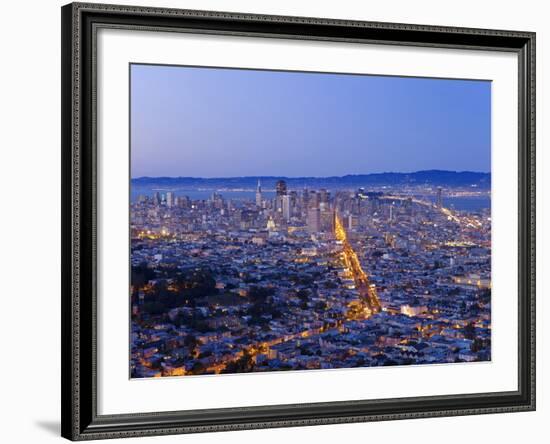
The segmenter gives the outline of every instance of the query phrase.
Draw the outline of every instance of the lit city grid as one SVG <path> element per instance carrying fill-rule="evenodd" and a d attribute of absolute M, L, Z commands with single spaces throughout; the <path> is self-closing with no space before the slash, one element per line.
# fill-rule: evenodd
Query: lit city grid
<path fill-rule="evenodd" d="M 491 82 L 479 80 L 438 79 L 133 64 L 130 70 L 131 195 L 130 200 L 131 323 L 130 372 L 131 378 L 490 361 L 491 355 Z"/>

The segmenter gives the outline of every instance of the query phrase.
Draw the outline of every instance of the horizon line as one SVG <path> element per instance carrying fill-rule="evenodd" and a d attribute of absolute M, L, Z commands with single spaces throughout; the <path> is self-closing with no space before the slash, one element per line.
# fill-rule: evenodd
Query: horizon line
<path fill-rule="evenodd" d="M 365 176 L 391 174 L 402 174 L 404 175 L 430 172 L 445 173 L 452 173 L 461 174 L 465 173 L 484 174 L 491 174 L 491 172 L 468 170 L 447 170 L 431 169 L 429 170 L 421 170 L 406 172 L 390 171 L 367 173 L 360 173 L 340 175 L 324 176 L 297 176 L 275 175 L 256 175 L 234 176 L 152 176 L 144 176 L 130 177 L 130 180 L 147 179 L 227 179 L 238 178 L 243 179 L 274 178 L 297 179 L 315 179 L 340 178 L 358 176 Z"/>

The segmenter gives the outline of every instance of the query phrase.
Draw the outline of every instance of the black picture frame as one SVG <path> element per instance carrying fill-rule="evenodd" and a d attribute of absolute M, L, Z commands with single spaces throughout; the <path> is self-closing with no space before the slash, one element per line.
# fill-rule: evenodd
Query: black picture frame
<path fill-rule="evenodd" d="M 77 440 L 310 425 L 524 411 L 535 410 L 535 33 L 525 32 L 295 17 L 275 16 L 79 3 L 73 3 L 62 7 L 62 66 L 62 368 L 62 437 Z M 95 59 L 96 30 L 100 27 L 197 32 L 279 38 L 303 39 L 512 52 L 517 54 L 519 65 L 519 136 L 518 143 L 519 177 L 518 189 L 519 201 L 519 268 L 518 391 L 336 402 L 111 415 L 97 415 L 96 346 L 96 214 Z"/>

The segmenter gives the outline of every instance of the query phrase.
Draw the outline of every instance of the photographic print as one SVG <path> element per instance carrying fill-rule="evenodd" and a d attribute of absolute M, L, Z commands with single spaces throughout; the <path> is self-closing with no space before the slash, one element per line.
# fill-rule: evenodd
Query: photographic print
<path fill-rule="evenodd" d="M 130 307 L 131 313 L 129 363 L 131 378 L 140 378 L 392 366 L 467 363 L 491 360 L 491 81 L 143 64 L 130 64 Z"/>

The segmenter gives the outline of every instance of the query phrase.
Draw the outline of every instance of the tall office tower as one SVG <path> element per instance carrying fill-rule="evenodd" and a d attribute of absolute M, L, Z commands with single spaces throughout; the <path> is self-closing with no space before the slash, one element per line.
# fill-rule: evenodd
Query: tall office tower
<path fill-rule="evenodd" d="M 328 193 L 326 189 L 320 189 L 319 192 L 319 202 L 321 203 L 328 204 L 329 200 L 329 191 Z"/>
<path fill-rule="evenodd" d="M 277 212 L 282 213 L 283 209 L 283 196 L 287 195 L 287 186 L 285 181 L 283 180 L 279 180 L 276 184 L 275 210 Z"/>
<path fill-rule="evenodd" d="M 316 233 L 320 231 L 321 220 L 320 219 L 320 212 L 319 208 L 311 208 L 308 210 L 307 217 L 307 221 L 308 231 L 311 233 Z"/>
<path fill-rule="evenodd" d="M 334 228 L 334 212 L 329 209 L 320 209 L 320 230 L 324 232 L 332 232 Z"/>
<path fill-rule="evenodd" d="M 307 209 L 308 207 L 309 193 L 306 187 L 304 189 L 302 193 L 301 203 L 302 209 Z"/>
<path fill-rule="evenodd" d="M 291 201 L 290 196 L 287 194 L 282 196 L 282 209 L 283 217 L 286 222 L 289 222 L 291 217 Z"/>
<path fill-rule="evenodd" d="M 436 204 L 438 208 L 442 208 L 442 188 L 440 187 L 438 187 L 437 192 L 437 197 Z"/>
<path fill-rule="evenodd" d="M 177 199 L 177 203 L 178 207 L 183 208 L 188 208 L 190 205 L 190 200 L 188 196 L 182 196 Z"/>
<path fill-rule="evenodd" d="M 330 193 L 322 187 L 319 191 L 319 207 L 321 211 L 322 212 L 326 210 L 329 210 L 330 206 Z"/>
<path fill-rule="evenodd" d="M 276 192 L 277 196 L 282 196 L 287 194 L 287 185 L 285 181 L 283 180 L 279 180 L 276 184 Z"/>
<path fill-rule="evenodd" d="M 347 198 L 342 202 L 341 209 L 342 211 L 346 213 L 352 213 L 353 207 L 353 199 Z"/>
<path fill-rule="evenodd" d="M 308 207 L 311 208 L 318 208 L 319 206 L 319 197 L 316 191 L 312 190 L 309 193 L 308 203 Z"/>
<path fill-rule="evenodd" d="M 260 208 L 262 207 L 262 196 L 260 179 L 258 179 L 258 181 L 256 193 L 255 198 L 256 202 L 256 206 Z"/>
<path fill-rule="evenodd" d="M 211 203 L 214 208 L 218 209 L 222 209 L 224 206 L 224 201 L 222 195 L 218 194 L 219 193 L 214 192 L 211 197 Z"/>
<path fill-rule="evenodd" d="M 294 207 L 298 205 L 299 200 L 298 193 L 295 191 L 291 191 L 288 193 L 290 197 L 291 207 Z"/>
<path fill-rule="evenodd" d="M 161 197 L 159 192 L 155 192 L 153 196 L 153 201 L 154 205 L 159 206 L 161 203 Z"/>
<path fill-rule="evenodd" d="M 170 208 L 174 206 L 174 193 L 169 191 L 169 192 L 166 193 L 166 205 L 169 209 Z"/>

